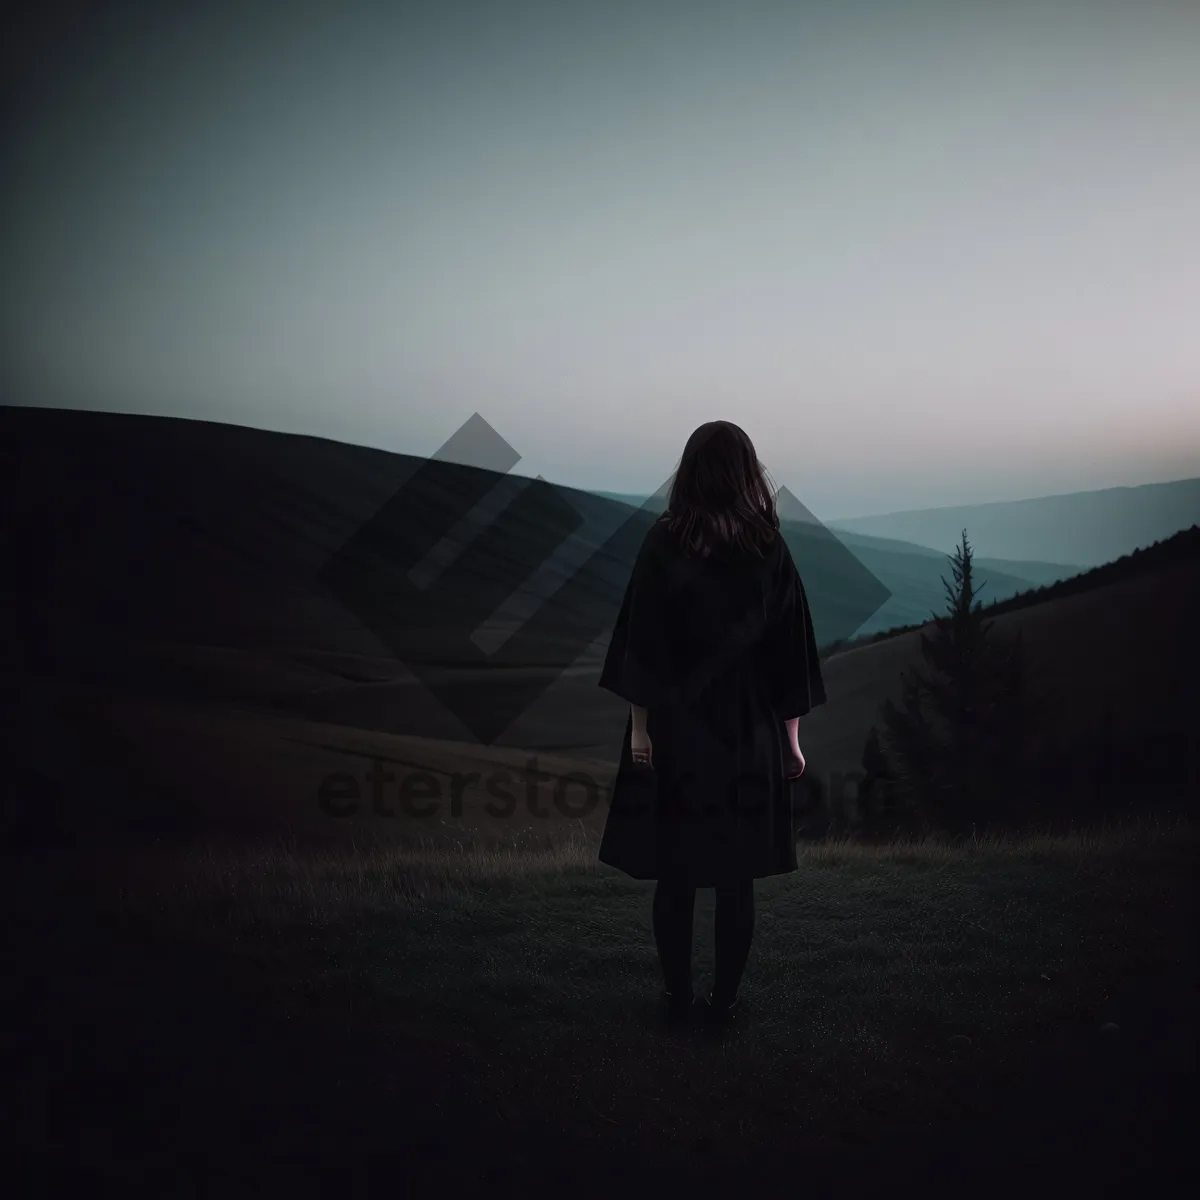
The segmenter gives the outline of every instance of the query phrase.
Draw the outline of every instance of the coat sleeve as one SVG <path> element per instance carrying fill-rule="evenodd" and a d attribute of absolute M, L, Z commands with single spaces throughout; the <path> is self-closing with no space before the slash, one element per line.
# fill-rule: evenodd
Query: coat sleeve
<path fill-rule="evenodd" d="M 804 715 L 827 700 L 820 664 L 814 628 L 804 587 L 790 552 L 781 537 L 781 556 L 774 584 L 774 603 L 769 606 L 771 617 L 765 640 L 765 668 L 772 705 L 780 718 L 786 720 Z"/>
<path fill-rule="evenodd" d="M 653 527 L 639 550 L 613 631 L 598 685 L 639 707 L 653 708 L 660 702 L 664 688 L 664 666 L 661 579 Z"/>

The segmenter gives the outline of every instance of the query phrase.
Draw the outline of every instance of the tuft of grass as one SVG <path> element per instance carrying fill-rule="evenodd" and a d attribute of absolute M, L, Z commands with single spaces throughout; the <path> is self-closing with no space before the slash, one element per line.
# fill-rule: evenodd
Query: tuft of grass
<path fill-rule="evenodd" d="M 931 866 L 936 864 L 994 858 L 1040 862 L 1067 862 L 1093 858 L 1097 855 L 1135 855 L 1179 843 L 1195 825 L 1189 818 L 1156 812 L 1121 818 L 1106 818 L 1093 825 L 1070 826 L 1066 830 L 1034 826 L 1021 833 L 985 833 L 964 838 L 952 838 L 934 833 L 923 837 L 900 836 L 883 843 L 862 842 L 847 834 L 804 845 L 797 851 L 801 863 L 836 865 L 863 861 L 892 862 Z"/>

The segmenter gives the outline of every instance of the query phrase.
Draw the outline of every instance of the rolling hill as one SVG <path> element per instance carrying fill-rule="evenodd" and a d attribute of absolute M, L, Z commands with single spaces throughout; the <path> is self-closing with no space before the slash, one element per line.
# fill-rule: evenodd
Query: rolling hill
<path fill-rule="evenodd" d="M 1200 791 L 1196 753 L 1200 715 L 1200 621 L 1200 525 L 1039 592 L 1011 598 L 983 611 L 998 637 L 1023 636 L 1027 668 L 1025 699 L 1034 707 L 1039 769 L 1029 786 L 1043 790 L 1043 805 L 1049 813 L 1057 804 L 1078 816 L 1094 804 L 1191 807 Z M 830 702 L 804 719 L 802 745 L 826 782 L 836 775 L 858 775 L 866 737 L 886 699 L 899 700 L 901 672 L 924 665 L 918 642 L 925 628 L 921 627 L 833 653 L 822 662 Z"/>
<path fill-rule="evenodd" d="M 526 644 L 523 655 L 464 669 L 448 657 L 462 612 L 405 631 L 420 661 L 404 660 L 319 582 L 323 566 L 422 466 L 422 461 L 332 442 L 205 423 L 107 414 L 0 409 L 4 554 L 12 566 L 0 595 L 9 633 L 3 651 L 5 733 L 10 750 L 7 827 L 85 837 L 219 828 L 234 832 L 291 830 L 326 838 L 367 830 L 395 836 L 451 826 L 550 829 L 563 781 L 577 771 L 602 792 L 608 786 L 626 715 L 625 705 L 596 686 L 607 627 L 563 671 L 552 637 Z M 1046 693 L 1055 734 L 1077 743 L 1110 722 L 1120 739 L 1143 739 L 1153 764 L 1173 761 L 1180 738 L 1196 738 L 1200 578 L 1195 540 L 1183 537 L 1108 568 L 1073 578 L 997 617 L 1002 630 L 1025 630 L 1033 684 Z M 915 630 L 826 659 L 829 702 L 804 719 L 801 736 L 815 779 L 857 769 L 867 730 L 918 649 Z M 593 619 L 615 614 L 640 534 L 625 505 L 579 493 L 584 552 L 608 546 L 587 584 Z M 832 626 L 870 572 L 829 533 L 798 522 L 788 537 L 809 585 L 818 579 Z M 376 813 L 366 773 L 377 758 L 396 776 L 423 772 L 441 788 L 441 806 L 423 817 Z M 545 776 L 526 784 L 536 803 L 499 822 L 488 812 L 490 771 L 518 774 L 532 758 Z M 532 679 L 528 701 L 502 737 L 482 743 L 468 723 Z M 429 527 L 449 488 L 497 484 L 457 467 L 435 471 L 415 493 Z M 939 569 L 937 553 L 877 545 L 858 547 L 897 573 Z M 503 554 L 473 560 L 465 584 L 491 590 L 508 569 Z M 331 781 L 358 794 L 354 816 L 333 816 L 321 798 Z M 561 490 L 515 531 L 535 539 Z M 379 552 L 402 559 L 421 545 L 391 543 Z M 594 829 L 604 818 L 599 801 L 579 818 Z M 392 532 L 414 540 L 429 530 L 402 524 Z M 376 579 L 384 595 L 393 583 L 384 562 Z M 607 542 L 612 531 L 630 527 L 629 544 Z"/>
<path fill-rule="evenodd" d="M 1032 687 L 1066 700 L 1056 719 L 1061 730 L 1073 734 L 1095 727 L 1107 707 L 1122 714 L 1124 728 L 1146 731 L 1163 726 L 1177 727 L 1181 715 L 1200 713 L 1200 681 L 1189 668 L 1200 656 L 1200 627 L 1191 619 L 1200 598 L 1200 527 L 1192 527 L 1157 545 L 1047 589 L 1043 595 L 1011 600 L 983 612 L 1001 637 L 1024 633 L 1033 670 Z M 873 717 L 869 715 L 886 696 L 897 697 L 898 672 L 920 662 L 918 644 L 923 626 L 889 638 L 835 652 L 824 660 L 823 669 L 840 693 L 865 700 L 862 713 L 850 721 L 848 709 L 838 706 L 838 739 L 825 743 L 839 768 L 857 760 Z M 805 721 L 810 731 L 817 731 L 823 713 L 814 713 Z"/>

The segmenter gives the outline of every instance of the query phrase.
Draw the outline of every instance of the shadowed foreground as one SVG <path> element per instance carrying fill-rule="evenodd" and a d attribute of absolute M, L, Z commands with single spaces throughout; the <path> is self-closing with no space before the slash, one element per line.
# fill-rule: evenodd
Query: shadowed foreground
<path fill-rule="evenodd" d="M 657 1031 L 645 888 L 560 853 L 537 871 L 493 855 L 477 870 L 463 853 L 384 851 L 312 862 L 297 852 L 162 847 L 109 857 L 59 851 L 6 865 L 21 970 L 11 976 L 18 1012 L 5 1048 L 12 1098 L 5 1119 L 30 1184 L 113 1185 L 132 1195 L 326 1194 L 387 1184 L 411 1196 L 470 1186 L 597 1196 L 640 1179 L 703 1194 L 769 1181 L 855 1195 L 907 1186 L 990 1195 L 1018 1188 L 1099 1195 L 1182 1194 L 1197 1178 L 1185 1144 L 1195 1126 L 1194 832 L 1138 849 L 1067 853 L 1037 847 L 1021 854 L 810 848 L 796 876 L 760 893 L 760 930 L 748 976 L 751 1023 L 724 1042 Z M 701 965 L 712 964 L 703 902 L 698 917 Z M 970 1029 L 969 1048 L 955 1050 L 947 1035 Z"/>

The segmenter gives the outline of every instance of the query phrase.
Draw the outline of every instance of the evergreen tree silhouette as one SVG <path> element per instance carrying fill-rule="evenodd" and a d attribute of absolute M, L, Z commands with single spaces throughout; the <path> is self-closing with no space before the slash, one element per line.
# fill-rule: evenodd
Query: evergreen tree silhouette
<path fill-rule="evenodd" d="M 932 632 L 920 634 L 919 643 L 925 666 L 902 673 L 899 704 L 890 699 L 883 704 L 879 743 L 887 770 L 876 767 L 874 774 L 893 776 L 898 799 L 918 825 L 935 824 L 953 833 L 968 832 L 987 820 L 1007 820 L 1015 817 L 1030 721 L 1026 697 L 1023 643 L 1019 636 L 1006 644 L 993 635 L 993 622 L 984 619 L 973 572 L 973 553 L 964 528 L 961 542 L 951 557 L 952 580 L 942 579 L 947 599 L 947 612 L 934 616 Z"/>

